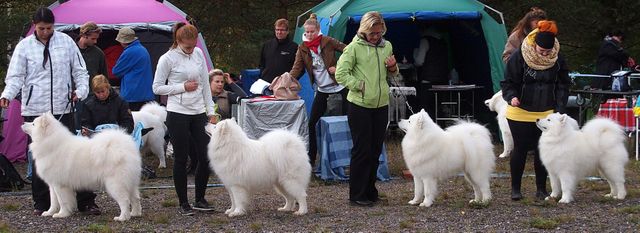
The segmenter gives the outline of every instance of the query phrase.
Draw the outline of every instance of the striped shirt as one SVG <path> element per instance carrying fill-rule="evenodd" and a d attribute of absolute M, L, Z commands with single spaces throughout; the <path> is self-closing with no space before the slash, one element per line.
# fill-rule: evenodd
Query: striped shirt
<path fill-rule="evenodd" d="M 74 40 L 64 33 L 55 31 L 49 41 L 49 47 L 50 55 L 45 63 L 43 63 L 45 45 L 36 38 L 34 33 L 19 42 L 15 49 L 8 68 L 5 81 L 6 86 L 0 97 L 12 100 L 22 89 L 22 116 L 38 116 L 49 111 L 56 115 L 71 112 L 70 96 L 72 89 L 72 82 L 75 83 L 75 93 L 78 98 L 85 99 L 88 93 L 88 73 L 82 56 Z"/>

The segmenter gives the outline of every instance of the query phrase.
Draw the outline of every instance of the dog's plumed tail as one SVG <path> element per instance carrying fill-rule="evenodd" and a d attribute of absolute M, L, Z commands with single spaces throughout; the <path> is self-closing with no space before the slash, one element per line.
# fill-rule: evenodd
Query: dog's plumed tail
<path fill-rule="evenodd" d="M 464 130 L 465 134 L 469 137 L 462 140 L 463 147 L 468 157 L 466 161 L 469 163 L 465 166 L 492 168 L 491 170 L 487 170 L 487 172 L 491 172 L 495 165 L 495 156 L 493 152 L 493 145 L 491 139 L 491 135 L 488 129 L 477 123 L 464 122 L 457 125 L 456 130 Z"/>
<path fill-rule="evenodd" d="M 277 171 L 283 171 L 289 173 L 309 174 L 308 178 L 310 179 L 311 169 L 308 156 L 306 152 L 306 147 L 303 140 L 297 135 L 291 132 L 284 130 L 274 130 L 262 136 L 259 140 L 270 147 L 270 148 L 278 153 L 270 156 Z M 308 184 L 308 181 L 304 182 Z"/>
<path fill-rule="evenodd" d="M 158 117 L 159 118 L 161 122 L 166 122 L 167 113 L 166 108 L 155 102 L 149 102 L 142 106 L 140 110 L 142 112 L 146 112 Z"/>
<path fill-rule="evenodd" d="M 130 174 L 140 174 L 141 170 L 141 156 L 137 146 L 132 137 L 122 130 L 120 129 L 108 129 L 94 135 L 92 140 L 106 142 L 94 145 L 90 154 L 95 155 L 101 154 L 105 156 L 97 156 L 94 158 L 97 164 L 112 164 L 125 163 L 125 159 L 128 166 L 127 169 Z M 123 170 L 118 172 L 124 172 Z"/>
<path fill-rule="evenodd" d="M 606 118 L 596 118 L 586 123 L 582 129 L 585 134 L 597 136 L 598 137 L 587 137 L 596 141 L 588 142 L 593 145 L 599 145 L 595 148 L 613 148 L 619 145 L 623 144 L 626 139 L 624 131 L 620 125 L 614 121 L 610 119 Z"/>

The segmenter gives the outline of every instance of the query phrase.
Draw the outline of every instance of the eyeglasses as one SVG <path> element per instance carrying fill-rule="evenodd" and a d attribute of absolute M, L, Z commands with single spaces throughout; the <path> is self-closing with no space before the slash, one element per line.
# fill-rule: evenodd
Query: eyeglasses
<path fill-rule="evenodd" d="M 378 36 L 382 36 L 383 32 L 370 32 L 366 34 L 368 35 L 366 36 L 371 37 Z"/>

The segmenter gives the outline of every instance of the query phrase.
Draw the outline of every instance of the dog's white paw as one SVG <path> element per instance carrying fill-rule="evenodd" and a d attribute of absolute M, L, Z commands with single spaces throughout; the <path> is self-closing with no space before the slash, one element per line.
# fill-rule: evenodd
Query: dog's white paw
<path fill-rule="evenodd" d="M 142 216 L 142 213 L 140 212 L 131 212 L 131 216 L 134 217 L 138 217 Z"/>
<path fill-rule="evenodd" d="M 69 212 L 61 212 L 63 211 L 56 213 L 51 216 L 54 218 L 64 218 L 69 216 L 72 214 Z"/>
<path fill-rule="evenodd" d="M 228 214 L 229 217 L 233 217 L 245 215 L 245 212 L 244 211 L 240 211 L 236 210 Z"/>
<path fill-rule="evenodd" d="M 306 211 L 299 211 L 301 210 L 294 212 L 294 215 L 300 216 L 303 215 L 304 215 L 308 212 Z"/>
<path fill-rule="evenodd" d="M 113 218 L 114 221 L 118 221 L 122 222 L 123 221 L 127 221 L 128 219 L 128 218 L 117 216 Z"/>
<path fill-rule="evenodd" d="M 572 200 L 568 198 L 563 198 L 558 201 L 560 203 L 567 204 L 571 202 Z"/>
<path fill-rule="evenodd" d="M 481 204 L 484 202 L 479 200 L 473 199 L 471 199 L 469 202 L 469 204 Z"/>
<path fill-rule="evenodd" d="M 410 205 L 416 205 L 420 204 L 420 202 L 416 200 L 412 200 L 407 203 Z"/>
<path fill-rule="evenodd" d="M 423 207 L 429 207 L 434 203 L 431 201 L 425 201 L 419 204 L 421 205 L 418 206 Z"/>
<path fill-rule="evenodd" d="M 167 167 L 166 164 L 167 163 L 162 163 L 157 167 L 162 169 Z"/>
<path fill-rule="evenodd" d="M 46 217 L 51 216 L 55 214 L 55 212 L 51 211 L 46 211 L 42 213 L 41 216 L 45 216 Z"/>
<path fill-rule="evenodd" d="M 228 208 L 230 209 L 227 209 L 224 213 L 228 215 L 229 214 L 234 210 L 232 208 Z"/>
<path fill-rule="evenodd" d="M 293 211 L 293 209 L 291 208 L 289 208 L 285 206 L 285 207 L 278 208 L 277 210 L 280 211 L 284 212 Z"/>
<path fill-rule="evenodd" d="M 610 192 L 609 194 L 605 194 L 604 197 L 607 198 L 614 198 L 614 197 Z"/>
<path fill-rule="evenodd" d="M 499 155 L 499 158 L 505 158 L 509 156 L 507 153 L 503 152 L 503 153 Z"/>

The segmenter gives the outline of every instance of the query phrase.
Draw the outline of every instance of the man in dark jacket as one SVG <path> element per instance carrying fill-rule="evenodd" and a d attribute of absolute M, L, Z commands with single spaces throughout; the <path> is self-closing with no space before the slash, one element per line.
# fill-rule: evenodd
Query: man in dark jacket
<path fill-rule="evenodd" d="M 596 74 L 605 75 L 609 75 L 613 72 L 622 68 L 625 67 L 629 59 L 629 55 L 624 51 L 621 45 L 624 36 L 621 31 L 617 31 L 609 34 L 605 37 L 599 50 L 596 65 Z M 592 81 L 592 88 L 607 89 L 611 89 L 612 80 L 607 78 L 594 78 Z"/>
<path fill-rule="evenodd" d="M 288 21 L 285 19 L 278 19 L 275 23 L 275 38 L 272 39 L 264 43 L 262 48 L 260 61 L 261 79 L 262 79 L 270 83 L 276 77 L 286 72 L 290 71 L 291 67 L 293 66 L 298 45 L 290 39 L 288 37 L 289 30 L 288 27 Z"/>
<path fill-rule="evenodd" d="M 89 84 L 96 75 L 100 74 L 104 75 L 108 77 L 107 64 L 106 66 L 105 56 L 104 52 L 96 45 L 98 39 L 102 31 L 95 22 L 87 22 L 80 27 L 80 35 L 78 39 L 77 44 L 84 60 L 86 65 L 86 68 L 89 74 Z"/>

